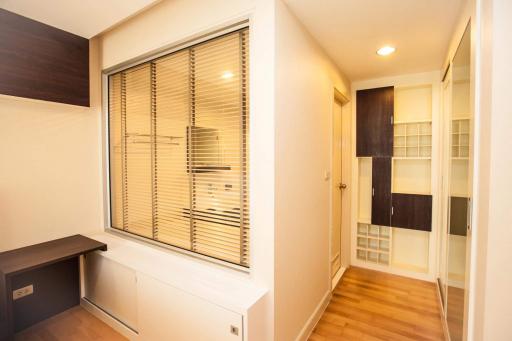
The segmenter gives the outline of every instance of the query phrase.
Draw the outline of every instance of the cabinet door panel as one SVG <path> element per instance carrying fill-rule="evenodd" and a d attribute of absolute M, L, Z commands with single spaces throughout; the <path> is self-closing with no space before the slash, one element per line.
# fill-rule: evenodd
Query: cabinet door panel
<path fill-rule="evenodd" d="M 391 220 L 391 226 L 396 227 L 405 228 L 431 232 L 432 212 L 432 195 L 403 194 L 399 193 L 393 193 L 392 198 L 393 212 Z"/>
<path fill-rule="evenodd" d="M 356 128 L 357 132 L 356 139 L 356 156 L 360 157 L 367 156 L 374 156 L 391 157 L 393 153 L 393 127 L 392 120 L 394 109 L 394 87 L 384 87 L 375 89 L 359 90 L 356 94 Z"/>
<path fill-rule="evenodd" d="M 156 341 L 157 340 L 188 341 L 192 340 L 197 341 L 243 341 L 243 320 L 241 315 L 198 297 L 145 275 L 138 273 L 139 334 L 140 340 Z"/>
<path fill-rule="evenodd" d="M 372 160 L 372 206 L 371 223 L 377 225 L 390 226 L 391 220 L 391 158 L 385 157 L 374 157 Z"/>
<path fill-rule="evenodd" d="M 92 302 L 134 330 L 138 330 L 137 309 L 137 300 L 133 299 L 137 296 L 137 282 L 135 270 L 118 263 L 104 256 L 98 252 L 87 254 L 84 263 L 84 271 L 85 297 Z"/>

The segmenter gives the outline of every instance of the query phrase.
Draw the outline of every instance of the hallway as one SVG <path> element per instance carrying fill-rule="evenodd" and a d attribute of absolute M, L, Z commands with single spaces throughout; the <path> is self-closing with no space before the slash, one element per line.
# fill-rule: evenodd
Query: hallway
<path fill-rule="evenodd" d="M 351 267 L 345 273 L 333 293 L 332 299 L 318 324 L 315 328 L 309 341 L 344 340 L 444 340 L 437 295 L 435 284 L 355 267 Z"/>

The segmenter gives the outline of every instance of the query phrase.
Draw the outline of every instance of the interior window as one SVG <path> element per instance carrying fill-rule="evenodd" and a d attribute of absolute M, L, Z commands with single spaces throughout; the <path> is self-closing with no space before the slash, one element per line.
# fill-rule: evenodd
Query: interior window
<path fill-rule="evenodd" d="M 249 266 L 248 147 L 249 122 L 248 117 L 248 68 L 249 30 L 245 28 L 109 75 L 110 198 L 111 202 L 111 227 L 129 233 L 247 267 Z"/>

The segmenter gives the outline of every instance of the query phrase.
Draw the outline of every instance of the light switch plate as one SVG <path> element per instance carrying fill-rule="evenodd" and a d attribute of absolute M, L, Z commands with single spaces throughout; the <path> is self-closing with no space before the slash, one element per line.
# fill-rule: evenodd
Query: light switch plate
<path fill-rule="evenodd" d="M 330 179 L 330 171 L 325 171 L 324 174 L 324 180 L 327 181 Z"/>
<path fill-rule="evenodd" d="M 16 300 L 29 295 L 33 294 L 33 285 L 29 285 L 22 288 L 14 290 L 13 293 L 13 300 Z"/>

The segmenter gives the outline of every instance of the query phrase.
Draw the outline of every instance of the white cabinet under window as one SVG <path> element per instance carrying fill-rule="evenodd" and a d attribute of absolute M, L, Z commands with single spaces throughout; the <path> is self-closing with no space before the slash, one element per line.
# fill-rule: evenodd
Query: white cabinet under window
<path fill-rule="evenodd" d="M 246 274 L 221 268 L 208 263 L 200 263 L 196 260 L 167 251 L 106 233 L 91 236 L 97 240 L 101 240 L 109 245 L 109 251 L 90 254 L 84 259 L 84 306 L 125 335 L 134 341 L 146 341 L 169 340 L 175 341 L 206 340 L 210 341 L 261 340 L 262 323 L 265 319 L 266 290 L 255 285 Z"/>

